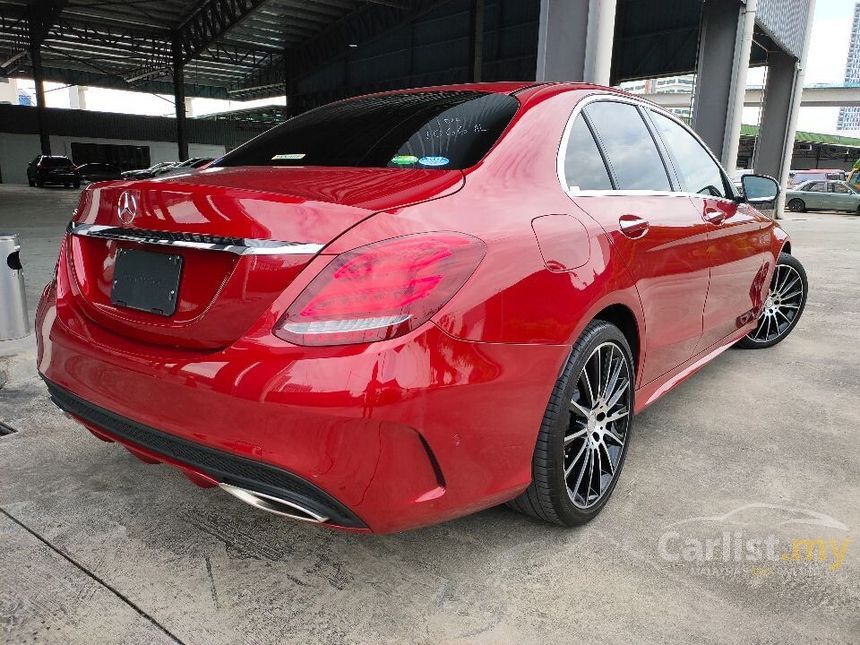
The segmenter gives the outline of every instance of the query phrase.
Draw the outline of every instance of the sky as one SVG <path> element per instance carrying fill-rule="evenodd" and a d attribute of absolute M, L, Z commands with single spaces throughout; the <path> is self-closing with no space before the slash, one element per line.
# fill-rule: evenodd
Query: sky
<path fill-rule="evenodd" d="M 855 0 L 816 0 L 816 5 L 808 57 L 805 72 L 804 85 L 821 84 L 840 84 L 844 82 L 845 65 L 848 53 Z M 836 124 L 839 108 L 807 108 L 801 108 L 798 120 L 798 130 L 853 136 L 860 136 L 860 132 L 836 131 Z M 764 80 L 764 68 L 750 70 L 748 77 L 748 85 L 762 85 Z M 757 124 L 759 110 L 755 108 L 745 108 L 743 122 L 749 124 Z"/>
<path fill-rule="evenodd" d="M 855 0 L 817 0 L 806 72 L 805 84 L 841 84 L 844 78 Z M 150 115 L 171 116 L 175 114 L 172 96 L 147 94 L 98 88 L 86 88 L 86 109 Z M 798 130 L 835 134 L 839 108 L 802 108 L 798 120 Z M 273 104 L 283 104 L 285 99 L 281 97 L 245 102 L 197 98 L 191 99 L 191 115 L 196 116 L 221 111 Z M 46 100 L 49 107 L 69 107 L 69 90 L 60 84 L 46 83 Z M 764 68 L 749 70 L 748 85 L 762 85 L 764 81 Z M 744 123 L 756 125 L 759 121 L 759 110 L 755 108 L 744 108 Z M 19 81 L 19 87 L 32 91 L 33 81 Z M 860 132 L 838 132 L 842 134 L 860 136 Z"/>

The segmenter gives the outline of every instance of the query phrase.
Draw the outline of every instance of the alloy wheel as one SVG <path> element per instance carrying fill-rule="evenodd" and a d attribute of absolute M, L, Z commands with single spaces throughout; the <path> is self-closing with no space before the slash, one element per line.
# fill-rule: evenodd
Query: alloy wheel
<path fill-rule="evenodd" d="M 578 509 L 590 509 L 606 496 L 621 466 L 629 427 L 632 386 L 631 370 L 623 350 L 613 342 L 606 342 L 594 349 L 579 374 L 570 405 L 570 422 L 564 438 L 564 475 L 570 500 Z"/>
<path fill-rule="evenodd" d="M 747 336 L 752 340 L 758 342 L 765 343 L 773 341 L 789 331 L 803 304 L 804 292 L 803 281 L 799 272 L 793 267 L 787 264 L 778 264 L 774 274 L 769 292 L 764 304 L 756 329 Z"/>

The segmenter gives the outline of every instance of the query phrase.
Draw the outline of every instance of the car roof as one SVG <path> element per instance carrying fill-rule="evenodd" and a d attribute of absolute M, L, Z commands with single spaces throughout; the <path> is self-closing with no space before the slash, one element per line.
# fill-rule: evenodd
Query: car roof
<path fill-rule="evenodd" d="M 810 180 L 805 180 L 796 187 L 800 188 L 808 185 L 821 183 L 830 184 L 840 184 L 847 185 L 847 182 L 843 180 L 825 179 L 814 179 Z"/>

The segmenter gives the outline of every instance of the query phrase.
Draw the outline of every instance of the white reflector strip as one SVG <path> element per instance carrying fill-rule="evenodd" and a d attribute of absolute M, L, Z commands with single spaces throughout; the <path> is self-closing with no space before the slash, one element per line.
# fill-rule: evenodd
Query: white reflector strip
<path fill-rule="evenodd" d="M 410 314 L 395 316 L 356 319 L 333 320 L 310 322 L 306 323 L 290 322 L 285 323 L 282 328 L 294 334 L 324 334 L 370 330 L 392 326 L 400 324 L 411 318 Z"/>

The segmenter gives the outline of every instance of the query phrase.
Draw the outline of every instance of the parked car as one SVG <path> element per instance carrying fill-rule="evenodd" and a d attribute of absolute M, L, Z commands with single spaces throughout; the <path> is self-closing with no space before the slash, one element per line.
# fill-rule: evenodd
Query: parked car
<path fill-rule="evenodd" d="M 168 170 L 176 165 L 179 162 L 161 162 L 144 169 L 133 170 L 121 172 L 122 179 L 146 179 L 151 178 L 164 171 Z"/>
<path fill-rule="evenodd" d="M 809 170 L 802 170 L 790 171 L 787 185 L 790 188 L 812 180 L 821 181 L 832 180 L 845 181 L 847 178 L 847 174 L 844 170 L 836 169 L 811 169 Z"/>
<path fill-rule="evenodd" d="M 808 181 L 786 192 L 786 205 L 789 210 L 797 212 L 804 212 L 810 210 L 846 211 L 860 214 L 860 193 L 845 181 Z"/>
<path fill-rule="evenodd" d="M 31 187 L 42 187 L 49 184 L 79 187 L 82 179 L 69 157 L 61 156 L 38 155 L 28 164 L 27 173 L 28 182 Z"/>
<path fill-rule="evenodd" d="M 121 171 L 113 164 L 97 162 L 92 162 L 81 165 L 77 167 L 78 172 L 83 180 L 91 182 L 102 181 L 117 180 L 121 179 Z"/>
<path fill-rule="evenodd" d="M 205 166 L 213 161 L 213 158 L 191 158 L 163 171 L 158 173 L 157 176 L 164 176 L 185 173 Z"/>
<path fill-rule="evenodd" d="M 338 102 L 297 116 L 226 155 L 204 171 L 147 182 L 120 182 L 85 192 L 61 248 L 56 279 L 45 288 L 37 313 L 38 368 L 55 403 L 102 439 L 119 442 L 145 461 L 170 463 L 201 485 L 215 486 L 256 507 L 288 517 L 351 531 L 392 532 L 439 522 L 505 502 L 544 521 L 570 526 L 589 521 L 604 507 L 619 478 L 630 443 L 635 415 L 731 345 L 762 349 L 783 341 L 798 323 L 807 298 L 807 280 L 783 229 L 752 206 L 776 199 L 777 181 L 758 175 L 743 176 L 745 199 L 736 195 L 727 175 L 697 136 L 673 114 L 626 93 L 584 84 L 493 83 L 391 92 Z"/>

